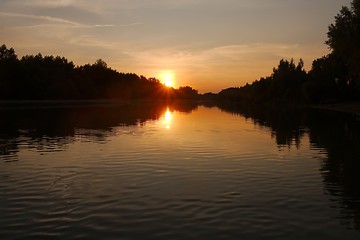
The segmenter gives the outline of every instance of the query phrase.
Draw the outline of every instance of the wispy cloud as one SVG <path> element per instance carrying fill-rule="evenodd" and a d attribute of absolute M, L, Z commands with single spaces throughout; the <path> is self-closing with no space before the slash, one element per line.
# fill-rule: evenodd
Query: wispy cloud
<path fill-rule="evenodd" d="M 116 44 L 112 42 L 102 40 L 97 37 L 96 37 L 89 35 L 82 35 L 77 37 L 71 38 L 68 41 L 68 43 L 75 46 L 97 47 L 112 49 L 116 48 Z"/>
<path fill-rule="evenodd" d="M 40 20 L 45 21 L 58 23 L 67 24 L 75 26 L 80 26 L 83 25 L 77 22 L 71 21 L 65 19 L 52 17 L 50 16 L 43 16 L 27 14 L 18 13 L 4 12 L 0 12 L 0 16 L 12 17 L 17 18 L 24 18 L 36 20 Z"/>
<path fill-rule="evenodd" d="M 89 25 L 85 25 L 83 26 L 94 27 L 129 27 L 134 26 L 141 25 L 144 23 L 140 22 L 133 22 L 135 23 L 123 24 L 116 25 L 110 24 L 103 24 Z"/>
<path fill-rule="evenodd" d="M 35 0 L 23 0 L 25 5 L 48 7 L 59 7 L 68 6 L 73 4 L 77 1 L 71 0 Z"/>
<path fill-rule="evenodd" d="M 92 26 L 96 27 L 114 27 L 117 25 L 107 24 L 97 24 Z"/>
<path fill-rule="evenodd" d="M 253 59 L 270 57 L 283 58 L 299 57 L 303 52 L 305 54 L 306 48 L 297 44 L 281 44 L 259 43 L 255 43 L 253 44 L 225 45 L 196 51 L 184 50 L 177 50 L 173 48 L 157 48 L 146 50 L 136 51 L 138 50 L 128 51 L 128 54 L 135 56 L 140 59 L 150 59 L 153 61 L 147 61 L 154 63 L 157 58 L 159 62 L 162 60 L 169 63 L 173 62 L 191 65 L 198 61 L 200 65 L 204 65 L 203 62 L 210 64 L 220 62 L 223 60 L 228 60 L 227 63 L 232 64 L 235 62 L 252 60 Z"/>
<path fill-rule="evenodd" d="M 28 14 L 16 13 L 4 12 L 0 12 L 0 16 L 18 18 L 22 18 L 36 20 L 43 22 L 48 22 L 48 24 L 44 23 L 40 24 L 35 24 L 25 25 L 13 27 L 11 28 L 30 28 L 47 27 L 52 25 L 53 24 L 60 24 L 76 28 L 92 28 L 97 27 L 95 28 L 104 27 L 108 28 L 111 27 L 127 27 L 139 25 L 143 24 L 141 22 L 137 22 L 126 24 L 117 25 L 113 24 L 94 24 L 94 25 L 79 23 L 80 22 L 71 21 L 66 19 L 53 17 L 49 16 L 34 15 Z"/>

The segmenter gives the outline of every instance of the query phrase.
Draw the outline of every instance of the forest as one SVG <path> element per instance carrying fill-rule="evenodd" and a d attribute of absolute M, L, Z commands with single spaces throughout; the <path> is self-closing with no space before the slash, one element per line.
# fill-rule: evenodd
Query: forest
<path fill-rule="evenodd" d="M 26 55 L 19 60 L 13 48 L 8 48 L 5 44 L 0 47 L 0 100 L 104 100 L 108 100 L 125 101 L 137 99 L 167 100 L 176 99 L 195 99 L 198 95 L 197 90 L 187 86 L 176 89 L 167 87 L 155 78 L 148 78 L 131 73 L 121 73 L 108 67 L 105 61 L 101 59 L 97 60 L 94 64 L 88 64 L 80 66 L 75 66 L 74 63 L 63 57 L 57 56 L 42 56 L 40 53 L 36 55 Z"/>

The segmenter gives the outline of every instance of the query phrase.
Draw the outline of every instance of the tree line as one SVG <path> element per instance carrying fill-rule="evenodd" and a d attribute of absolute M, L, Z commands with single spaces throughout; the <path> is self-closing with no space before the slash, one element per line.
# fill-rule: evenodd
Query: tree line
<path fill-rule="evenodd" d="M 184 99 L 195 99 L 198 95 L 198 91 L 188 86 L 176 89 L 167 87 L 155 78 L 148 78 L 131 73 L 121 73 L 108 67 L 105 61 L 101 59 L 97 60 L 94 64 L 87 64 L 80 66 L 75 66 L 73 62 L 63 57 L 57 56 L 42 56 L 40 53 L 36 55 L 27 55 L 19 59 L 16 54 L 14 48 L 9 48 L 4 44 L 0 46 L 0 100 L 55 100 L 88 99 L 95 100 L 99 99 L 120 100 L 146 99 L 159 100 Z"/>
<path fill-rule="evenodd" d="M 353 0 L 350 7 L 342 7 L 341 11 L 335 18 L 335 22 L 329 26 L 326 43 L 331 51 L 329 54 L 313 61 L 311 71 L 304 71 L 304 63 L 301 58 L 297 64 L 293 59 L 289 60 L 282 59 L 270 76 L 261 78 L 250 84 L 240 87 L 234 87 L 225 89 L 216 94 L 209 93 L 204 94 L 204 98 L 209 99 L 258 103 L 290 103 L 294 104 L 311 103 L 319 103 L 345 101 L 356 101 L 360 100 L 360 0 Z"/>

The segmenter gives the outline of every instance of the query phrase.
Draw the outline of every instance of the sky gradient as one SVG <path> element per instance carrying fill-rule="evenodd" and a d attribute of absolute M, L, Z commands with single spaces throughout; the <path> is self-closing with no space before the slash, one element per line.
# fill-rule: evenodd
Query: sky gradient
<path fill-rule="evenodd" d="M 329 25 L 334 22 L 334 17 L 344 5 L 349 6 L 351 0 L 197 0 L 106 0 L 102 1 L 88 0 L 0 0 L 0 43 L 15 48 L 19 57 L 28 54 L 59 55 L 71 60 L 77 65 L 92 63 L 101 58 L 107 62 L 108 66 L 121 72 L 130 72 L 149 77 L 163 78 L 166 72 L 173 75 L 175 87 L 189 85 L 197 89 L 202 93 L 210 91 L 217 92 L 227 87 L 243 85 L 270 74 L 281 58 L 304 59 L 306 69 L 310 68 L 313 60 L 330 52 L 324 43 Z"/>

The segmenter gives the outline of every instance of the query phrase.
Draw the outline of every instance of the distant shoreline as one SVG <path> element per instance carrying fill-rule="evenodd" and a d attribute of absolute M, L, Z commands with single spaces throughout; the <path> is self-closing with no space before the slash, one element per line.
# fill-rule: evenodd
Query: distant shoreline
<path fill-rule="evenodd" d="M 104 99 L 94 100 L 87 100 L 81 99 L 83 100 L 0 100 L 0 110 L 8 110 L 31 109 L 57 109 L 68 108 L 91 107 L 95 107 L 116 106 L 122 106 L 130 104 L 137 102 L 137 101 L 113 100 Z"/>
<path fill-rule="evenodd" d="M 88 104 L 95 103 L 125 103 L 130 101 L 119 100 L 99 99 L 78 99 L 80 100 L 72 99 L 66 99 L 64 100 L 0 100 L 0 104 L 20 104 L 18 105 L 25 104 L 55 104 L 70 103 L 68 104 L 75 103 L 73 104 L 82 103 Z"/>
<path fill-rule="evenodd" d="M 93 106 L 126 105 L 132 104 L 153 103 L 176 102 L 177 100 L 168 101 L 164 100 L 151 100 L 145 99 L 123 100 L 95 99 L 80 99 L 78 100 L 0 100 L 0 109 L 14 109 L 43 108 L 59 108 L 76 107 Z M 316 109 L 333 111 L 347 113 L 356 115 L 360 120 L 360 102 L 346 102 L 342 103 L 322 104 L 310 105 L 310 108 Z M 216 104 L 219 101 L 209 101 Z M 196 102 L 203 103 L 208 101 L 198 101 Z"/>
<path fill-rule="evenodd" d="M 115 99 L 86 99 L 72 100 L 66 100 L 0 100 L 0 110 L 4 110 L 29 109 L 56 109 L 67 108 L 90 107 L 98 107 L 119 106 L 147 104 L 170 104 L 178 102 L 193 102 L 198 100 L 185 100 L 179 99 L 163 100 L 156 99 L 152 100 L 146 99 L 119 100 Z"/>

